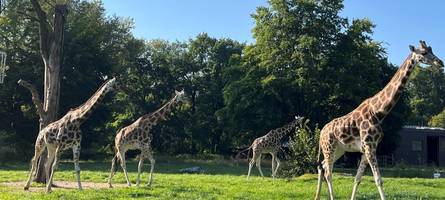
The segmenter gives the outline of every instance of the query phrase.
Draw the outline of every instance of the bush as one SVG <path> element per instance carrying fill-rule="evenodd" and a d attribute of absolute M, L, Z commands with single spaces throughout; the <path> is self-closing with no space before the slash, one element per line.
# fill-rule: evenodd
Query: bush
<path fill-rule="evenodd" d="M 309 119 L 306 119 L 302 125 L 296 129 L 295 134 L 291 138 L 289 142 L 289 147 L 288 160 L 287 164 L 283 169 L 283 176 L 288 177 L 298 176 L 302 175 L 306 173 L 316 173 L 317 169 L 318 144 L 319 140 L 320 130 L 317 124 L 313 130 L 308 126 L 309 122 Z"/>

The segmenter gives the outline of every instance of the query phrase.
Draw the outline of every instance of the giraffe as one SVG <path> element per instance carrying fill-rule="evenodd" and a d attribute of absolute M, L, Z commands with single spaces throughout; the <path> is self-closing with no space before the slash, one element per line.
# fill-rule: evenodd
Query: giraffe
<path fill-rule="evenodd" d="M 320 194 L 323 175 L 326 180 L 330 199 L 334 199 L 334 195 L 332 183 L 332 171 L 334 162 L 346 152 L 361 152 L 362 154 L 360 162 L 355 179 L 351 199 L 355 199 L 358 187 L 367 164 L 370 165 L 381 200 L 385 199 L 382 180 L 377 162 L 376 151 L 377 147 L 383 136 L 381 125 L 386 116 L 387 116 L 398 100 L 414 67 L 419 63 L 443 67 L 443 62 L 433 54 L 431 47 L 426 45 L 425 41 L 420 41 L 420 47 L 416 48 L 410 45 L 410 54 L 403 63 L 387 85 L 375 95 L 365 100 L 355 109 L 349 113 L 341 117 L 335 119 L 325 125 L 320 134 L 318 160 L 318 181 L 315 199 L 320 199 Z M 321 157 L 323 153 L 324 160 L 320 163 Z"/>
<path fill-rule="evenodd" d="M 152 135 L 151 131 L 153 127 L 163 120 L 166 120 L 167 115 L 171 112 L 176 105 L 182 102 L 186 102 L 189 100 L 185 95 L 184 89 L 181 92 L 175 91 L 175 96 L 160 108 L 154 112 L 142 116 L 130 125 L 119 130 L 115 138 L 115 147 L 116 153 L 112 161 L 111 170 L 108 182 L 110 188 L 112 188 L 111 180 L 116 171 L 115 168 L 117 161 L 120 161 L 121 166 L 123 169 L 128 186 L 131 186 L 128 176 L 126 167 L 125 154 L 127 150 L 136 149 L 141 151 L 141 155 L 139 156 L 138 173 L 136 184 L 138 186 L 140 182 L 140 176 L 144 159 L 149 159 L 151 166 L 148 185 L 151 185 L 153 177 L 153 172 L 155 163 L 155 159 L 153 157 L 153 153 L 151 143 L 152 139 Z"/>
<path fill-rule="evenodd" d="M 79 164 L 80 146 L 82 135 L 80 128 L 80 126 L 90 115 L 92 111 L 109 91 L 113 90 L 115 83 L 115 78 L 112 78 L 104 83 L 84 104 L 67 112 L 63 117 L 56 121 L 51 123 L 40 131 L 36 140 L 34 156 L 31 161 L 31 168 L 27 182 L 24 188 L 27 191 L 32 181 L 33 174 L 37 169 L 37 164 L 38 160 L 45 148 L 48 150 L 48 156 L 45 165 L 47 185 L 46 190 L 47 193 L 51 192 L 51 189 L 54 172 L 57 166 L 61 152 L 70 148 L 73 150 L 73 158 L 77 181 L 79 190 L 82 190 L 80 179 L 80 169 Z"/>
<path fill-rule="evenodd" d="M 296 116 L 294 120 L 284 126 L 270 131 L 265 135 L 254 140 L 250 147 L 243 151 L 249 150 L 248 155 L 247 153 L 247 158 L 249 158 L 250 151 L 252 150 L 253 154 L 252 158 L 249 163 L 249 166 L 247 178 L 248 180 L 250 175 L 252 167 L 255 163 L 262 177 L 264 176 L 261 167 L 261 157 L 263 153 L 267 153 L 271 154 L 272 158 L 272 177 L 275 178 L 277 172 L 280 165 L 280 162 L 277 156 L 278 151 L 281 149 L 281 139 L 295 127 L 303 121 L 303 117 Z"/>

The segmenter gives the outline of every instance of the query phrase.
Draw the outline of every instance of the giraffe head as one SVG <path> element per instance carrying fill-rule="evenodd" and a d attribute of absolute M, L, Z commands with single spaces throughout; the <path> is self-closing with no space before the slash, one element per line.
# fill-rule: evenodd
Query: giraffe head
<path fill-rule="evenodd" d="M 175 90 L 176 100 L 178 102 L 188 102 L 189 100 L 189 99 L 186 95 L 184 89 L 183 89 L 180 91 Z"/>
<path fill-rule="evenodd" d="M 425 42 L 421 40 L 419 48 L 415 48 L 414 46 L 410 45 L 409 47 L 413 55 L 413 58 L 418 62 L 428 65 L 432 65 L 442 67 L 444 66 L 443 61 L 433 54 L 433 52 L 431 46 L 427 46 Z"/>
<path fill-rule="evenodd" d="M 292 122 L 295 124 L 300 124 L 304 119 L 304 117 L 300 116 L 295 116 L 295 120 Z"/>
<path fill-rule="evenodd" d="M 104 87 L 105 91 L 103 92 L 107 93 L 113 90 L 116 83 L 116 79 L 114 76 L 111 80 L 110 78 L 107 82 L 106 81 Z"/>

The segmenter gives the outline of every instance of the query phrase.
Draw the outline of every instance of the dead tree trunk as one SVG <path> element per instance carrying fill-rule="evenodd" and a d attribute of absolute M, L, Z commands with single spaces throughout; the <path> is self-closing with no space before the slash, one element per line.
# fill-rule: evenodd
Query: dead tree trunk
<path fill-rule="evenodd" d="M 43 104 L 41 101 L 37 91 L 34 86 L 20 79 L 19 84 L 30 90 L 32 95 L 33 103 L 35 104 L 40 120 L 39 119 L 40 130 L 47 126 L 50 123 L 56 120 L 58 112 L 60 92 L 60 69 L 62 62 L 62 58 L 64 34 L 64 29 L 65 19 L 67 12 L 67 5 L 56 5 L 54 14 L 53 25 L 51 26 L 47 18 L 47 14 L 43 11 L 38 1 L 39 0 L 30 0 L 33 8 L 39 21 L 40 51 L 44 64 L 44 85 Z M 46 183 L 46 178 L 45 171 L 43 166 L 46 159 L 46 152 L 39 158 L 39 166 L 35 178 L 35 182 Z"/>

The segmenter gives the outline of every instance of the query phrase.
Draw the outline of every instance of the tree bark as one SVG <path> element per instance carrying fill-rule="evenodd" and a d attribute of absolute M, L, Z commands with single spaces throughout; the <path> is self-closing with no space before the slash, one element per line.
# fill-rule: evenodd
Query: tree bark
<path fill-rule="evenodd" d="M 39 0 L 30 0 L 33 8 L 37 16 L 39 24 L 40 48 L 41 57 L 44 63 L 44 85 L 43 104 L 37 91 L 34 86 L 25 81 L 21 80 L 20 79 L 19 84 L 28 89 L 29 89 L 32 95 L 33 102 L 35 105 L 40 118 L 39 123 L 41 130 L 49 124 L 57 119 L 60 94 L 60 69 L 62 62 L 65 18 L 67 13 L 67 6 L 64 4 L 58 4 L 54 6 L 55 11 L 52 29 L 51 29 L 47 18 L 47 14 L 43 11 L 38 1 Z M 37 172 L 35 176 L 35 181 L 41 183 L 46 183 L 46 177 L 44 167 L 43 168 L 46 158 L 46 151 L 39 159 L 39 164 Z"/>

